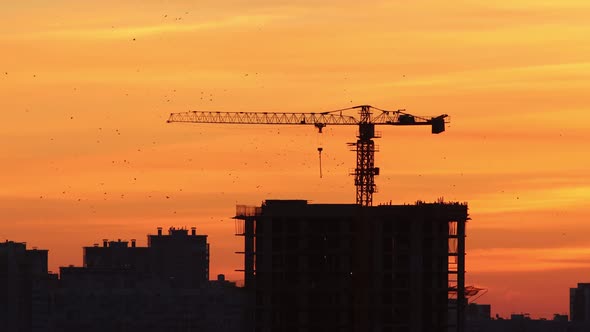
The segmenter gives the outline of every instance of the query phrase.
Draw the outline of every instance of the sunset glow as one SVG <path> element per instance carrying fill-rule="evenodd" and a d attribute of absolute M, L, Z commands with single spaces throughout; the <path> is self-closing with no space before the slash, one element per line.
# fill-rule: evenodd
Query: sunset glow
<path fill-rule="evenodd" d="M 579 0 L 549 1 L 369 1 L 182 1 L 50 1 L 11 1 L 0 5 L 0 96 L 2 153 L 0 157 L 0 240 L 9 239 L 49 250 L 50 269 L 82 262 L 82 248 L 107 238 L 138 239 L 138 246 L 159 226 L 196 226 L 199 233 L 208 234 L 211 245 L 211 277 L 224 272 L 231 280 L 239 280 L 241 238 L 233 236 L 235 204 L 259 205 L 264 199 L 307 199 L 315 203 L 354 203 L 354 179 L 348 175 L 356 160 L 345 144 L 356 140 L 356 127 L 326 127 L 321 135 L 311 126 L 186 125 L 165 123 L 169 113 L 190 110 L 288 112 L 323 112 L 366 103 L 388 110 L 405 109 L 415 115 L 451 115 L 446 133 L 431 136 L 429 127 L 382 127 L 375 161 L 380 170 L 374 202 L 408 203 L 438 200 L 468 202 L 471 220 L 467 226 L 467 284 L 489 289 L 479 302 L 492 304 L 492 313 L 530 312 L 535 318 L 568 312 L 568 288 L 590 280 L 590 155 L 587 151 L 590 140 L 590 2 Z M 319 178 L 318 147 L 323 146 L 323 178 Z"/>

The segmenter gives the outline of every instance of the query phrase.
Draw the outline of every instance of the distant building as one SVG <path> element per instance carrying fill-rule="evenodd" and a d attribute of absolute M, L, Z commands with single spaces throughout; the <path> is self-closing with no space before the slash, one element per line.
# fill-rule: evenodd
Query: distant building
<path fill-rule="evenodd" d="M 172 280 L 176 286 L 185 287 L 194 287 L 205 281 L 209 281 L 209 246 L 206 235 L 196 235 L 196 228 L 192 227 L 190 236 L 187 229 L 180 229 L 170 228 L 168 235 L 163 235 L 160 228 L 157 235 L 148 235 L 148 246 L 150 249 L 150 261 L 153 266 L 153 272 L 158 278 Z"/>
<path fill-rule="evenodd" d="M 209 248 L 206 235 L 197 235 L 194 227 L 190 233 L 185 229 L 170 228 L 166 236 L 159 227 L 157 235 L 148 235 L 148 247 L 137 247 L 134 242 L 103 240 L 103 246 L 84 247 L 84 267 L 60 267 L 60 286 L 55 296 L 54 332 L 85 331 L 89 332 L 120 331 L 156 332 L 163 331 L 206 331 L 227 332 L 242 331 L 244 323 L 245 294 L 243 290 L 220 275 L 216 281 L 209 281 Z"/>
<path fill-rule="evenodd" d="M 555 313 L 553 319 L 555 321 L 568 321 L 568 315 L 563 314 L 559 314 Z"/>
<path fill-rule="evenodd" d="M 590 322 L 590 283 L 578 283 L 578 288 L 570 288 L 570 320 L 577 322 Z"/>
<path fill-rule="evenodd" d="M 491 320 L 491 305 L 485 304 L 469 303 L 466 308 L 466 320 L 474 320 L 472 321 L 481 320 Z"/>
<path fill-rule="evenodd" d="M 568 322 L 567 315 L 555 314 L 552 320 L 546 319 L 532 319 L 529 314 L 511 314 L 510 319 L 506 319 L 498 318 L 494 319 L 472 320 L 468 319 L 466 322 L 466 332 L 521 332 L 525 331 L 538 332 L 587 332 L 589 330 L 587 325 L 574 324 L 573 322 Z"/>
<path fill-rule="evenodd" d="M 62 283 L 56 297 L 55 331 L 72 332 L 76 331 L 99 332 L 135 331 L 139 332 L 184 331 L 201 331 L 232 332 L 243 331 L 244 320 L 245 296 L 244 290 L 229 282 L 209 281 L 202 283 L 197 287 L 185 288 L 157 282 L 137 282 L 132 274 L 127 270 L 117 269 L 112 270 L 66 267 L 61 269 Z"/>
<path fill-rule="evenodd" d="M 238 206 L 236 215 L 238 234 L 245 237 L 245 284 L 251 294 L 255 331 L 445 331 L 463 331 L 465 295 L 464 275 L 465 225 L 468 218 L 466 204 L 442 203 L 364 207 L 354 204 L 310 204 L 306 201 L 267 200 L 259 207 Z"/>
<path fill-rule="evenodd" d="M 48 250 L 28 250 L 25 243 L 7 241 L 0 244 L 0 331 L 11 332 L 46 331 L 50 325 L 50 309 L 52 302 L 51 290 L 56 284 L 57 276 L 48 273 Z"/>
<path fill-rule="evenodd" d="M 512 315 L 511 313 L 510 320 L 513 321 L 523 321 L 527 320 L 530 321 L 531 319 L 530 314 L 526 313 L 527 314 L 519 313 L 513 313 Z"/>
<path fill-rule="evenodd" d="M 196 235 L 196 228 L 192 227 L 190 235 L 187 229 L 170 227 L 167 235 L 162 234 L 162 228 L 158 228 L 156 235 L 148 235 L 148 247 L 137 247 L 135 239 L 131 241 L 131 247 L 128 242 L 119 240 L 115 241 L 103 240 L 103 246 L 84 247 L 84 267 L 91 269 L 117 269 L 126 270 L 134 274 L 138 279 L 150 278 L 168 282 L 177 287 L 195 287 L 209 280 L 209 245 L 207 241 L 207 235 Z"/>

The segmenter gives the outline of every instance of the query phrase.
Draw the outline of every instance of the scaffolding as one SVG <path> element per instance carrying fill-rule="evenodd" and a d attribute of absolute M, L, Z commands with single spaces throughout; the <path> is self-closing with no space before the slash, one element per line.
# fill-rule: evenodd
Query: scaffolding
<path fill-rule="evenodd" d="M 244 287 L 247 288 L 251 287 L 255 277 L 255 243 L 254 239 L 255 235 L 255 222 L 256 216 L 259 216 L 261 212 L 261 207 L 242 205 L 236 205 L 235 228 L 235 235 L 244 237 L 244 251 L 239 251 L 235 253 L 244 255 L 244 269 L 236 269 L 237 272 L 244 272 Z"/>
<path fill-rule="evenodd" d="M 464 332 L 464 326 L 465 308 L 467 304 L 466 300 L 465 281 L 465 221 L 457 221 L 453 220 L 448 223 L 449 234 L 448 237 L 448 290 L 449 312 L 448 322 L 450 331 Z"/>

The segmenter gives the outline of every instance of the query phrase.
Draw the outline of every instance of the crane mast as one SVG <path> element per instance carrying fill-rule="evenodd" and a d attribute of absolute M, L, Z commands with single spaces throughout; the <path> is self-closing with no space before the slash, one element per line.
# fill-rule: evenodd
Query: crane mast
<path fill-rule="evenodd" d="M 377 190 L 374 180 L 374 176 L 379 175 L 379 168 L 374 166 L 375 145 L 373 139 L 378 137 L 375 134 L 375 125 L 371 120 L 372 113 L 369 105 L 360 106 L 360 117 L 358 138 L 356 143 L 347 143 L 353 147 L 352 151 L 356 151 L 356 167 L 353 174 L 355 178 L 356 194 L 356 203 L 365 206 L 372 206 L 372 196 Z"/>
<path fill-rule="evenodd" d="M 409 114 L 404 110 L 388 111 L 367 105 L 362 105 L 330 112 L 312 113 L 259 112 L 225 112 L 195 111 L 175 113 L 171 113 L 167 123 L 208 123 L 231 124 L 261 124 L 284 125 L 313 125 L 321 132 L 326 125 L 357 125 L 359 130 L 356 143 L 348 143 L 356 153 L 356 169 L 350 174 L 355 176 L 356 196 L 356 203 L 362 206 L 372 206 L 373 193 L 377 192 L 374 177 L 379 174 L 379 168 L 375 167 L 374 156 L 376 151 L 373 139 L 381 137 L 375 133 L 375 125 L 394 125 L 403 126 L 430 125 L 432 128 L 431 133 L 436 134 L 444 132 L 447 115 L 443 114 L 435 117 L 422 117 Z M 352 116 L 345 115 L 341 112 L 354 109 L 359 111 L 359 119 Z M 381 112 L 374 117 L 372 109 Z"/>

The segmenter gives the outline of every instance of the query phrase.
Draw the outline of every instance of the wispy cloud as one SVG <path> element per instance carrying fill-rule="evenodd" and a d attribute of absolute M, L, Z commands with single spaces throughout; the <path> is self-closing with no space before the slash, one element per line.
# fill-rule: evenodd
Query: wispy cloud
<path fill-rule="evenodd" d="M 552 63 L 539 65 L 509 66 L 452 72 L 443 74 L 426 76 L 411 78 L 401 81 L 383 83 L 384 86 L 393 87 L 405 86 L 418 87 L 447 87 L 452 86 L 455 90 L 497 89 L 510 89 L 521 88 L 532 89 L 546 87 L 554 87 L 555 80 L 559 80 L 564 87 L 581 86 L 585 86 L 590 72 L 590 62 L 577 62 L 573 63 Z"/>
<path fill-rule="evenodd" d="M 284 15 L 266 14 L 255 14 L 251 15 L 238 15 L 212 20 L 193 23 L 189 23 L 184 21 L 180 22 L 163 23 L 148 25 L 142 25 L 122 27 L 96 28 L 78 28 L 56 29 L 44 31 L 32 32 L 19 36 L 19 38 L 28 38 L 32 39 L 36 38 L 65 39 L 100 39 L 108 40 L 127 39 L 147 37 L 164 34 L 177 33 L 183 33 L 240 27 L 255 26 L 262 25 L 274 21 L 286 18 Z"/>
<path fill-rule="evenodd" d="M 485 1 L 480 1 L 489 5 L 497 8 L 518 9 L 527 9 L 534 8 L 550 10 L 567 9 L 590 9 L 590 3 L 585 0 L 573 0 L 561 1 L 557 2 L 552 0 L 517 0 L 519 1 L 501 2 L 496 2 L 492 3 Z"/>
<path fill-rule="evenodd" d="M 499 248 L 473 249 L 469 251 L 468 263 L 470 270 L 481 272 L 517 272 L 568 269 L 581 268 L 586 268 L 590 267 L 590 247 L 563 247 L 561 248 Z"/>
<path fill-rule="evenodd" d="M 522 211 L 530 211 L 568 207 L 583 206 L 590 196 L 590 185 L 573 185 L 553 188 L 522 189 L 517 193 L 508 195 L 501 193 L 486 195 L 476 199 L 470 200 L 470 205 L 480 213 Z"/>

